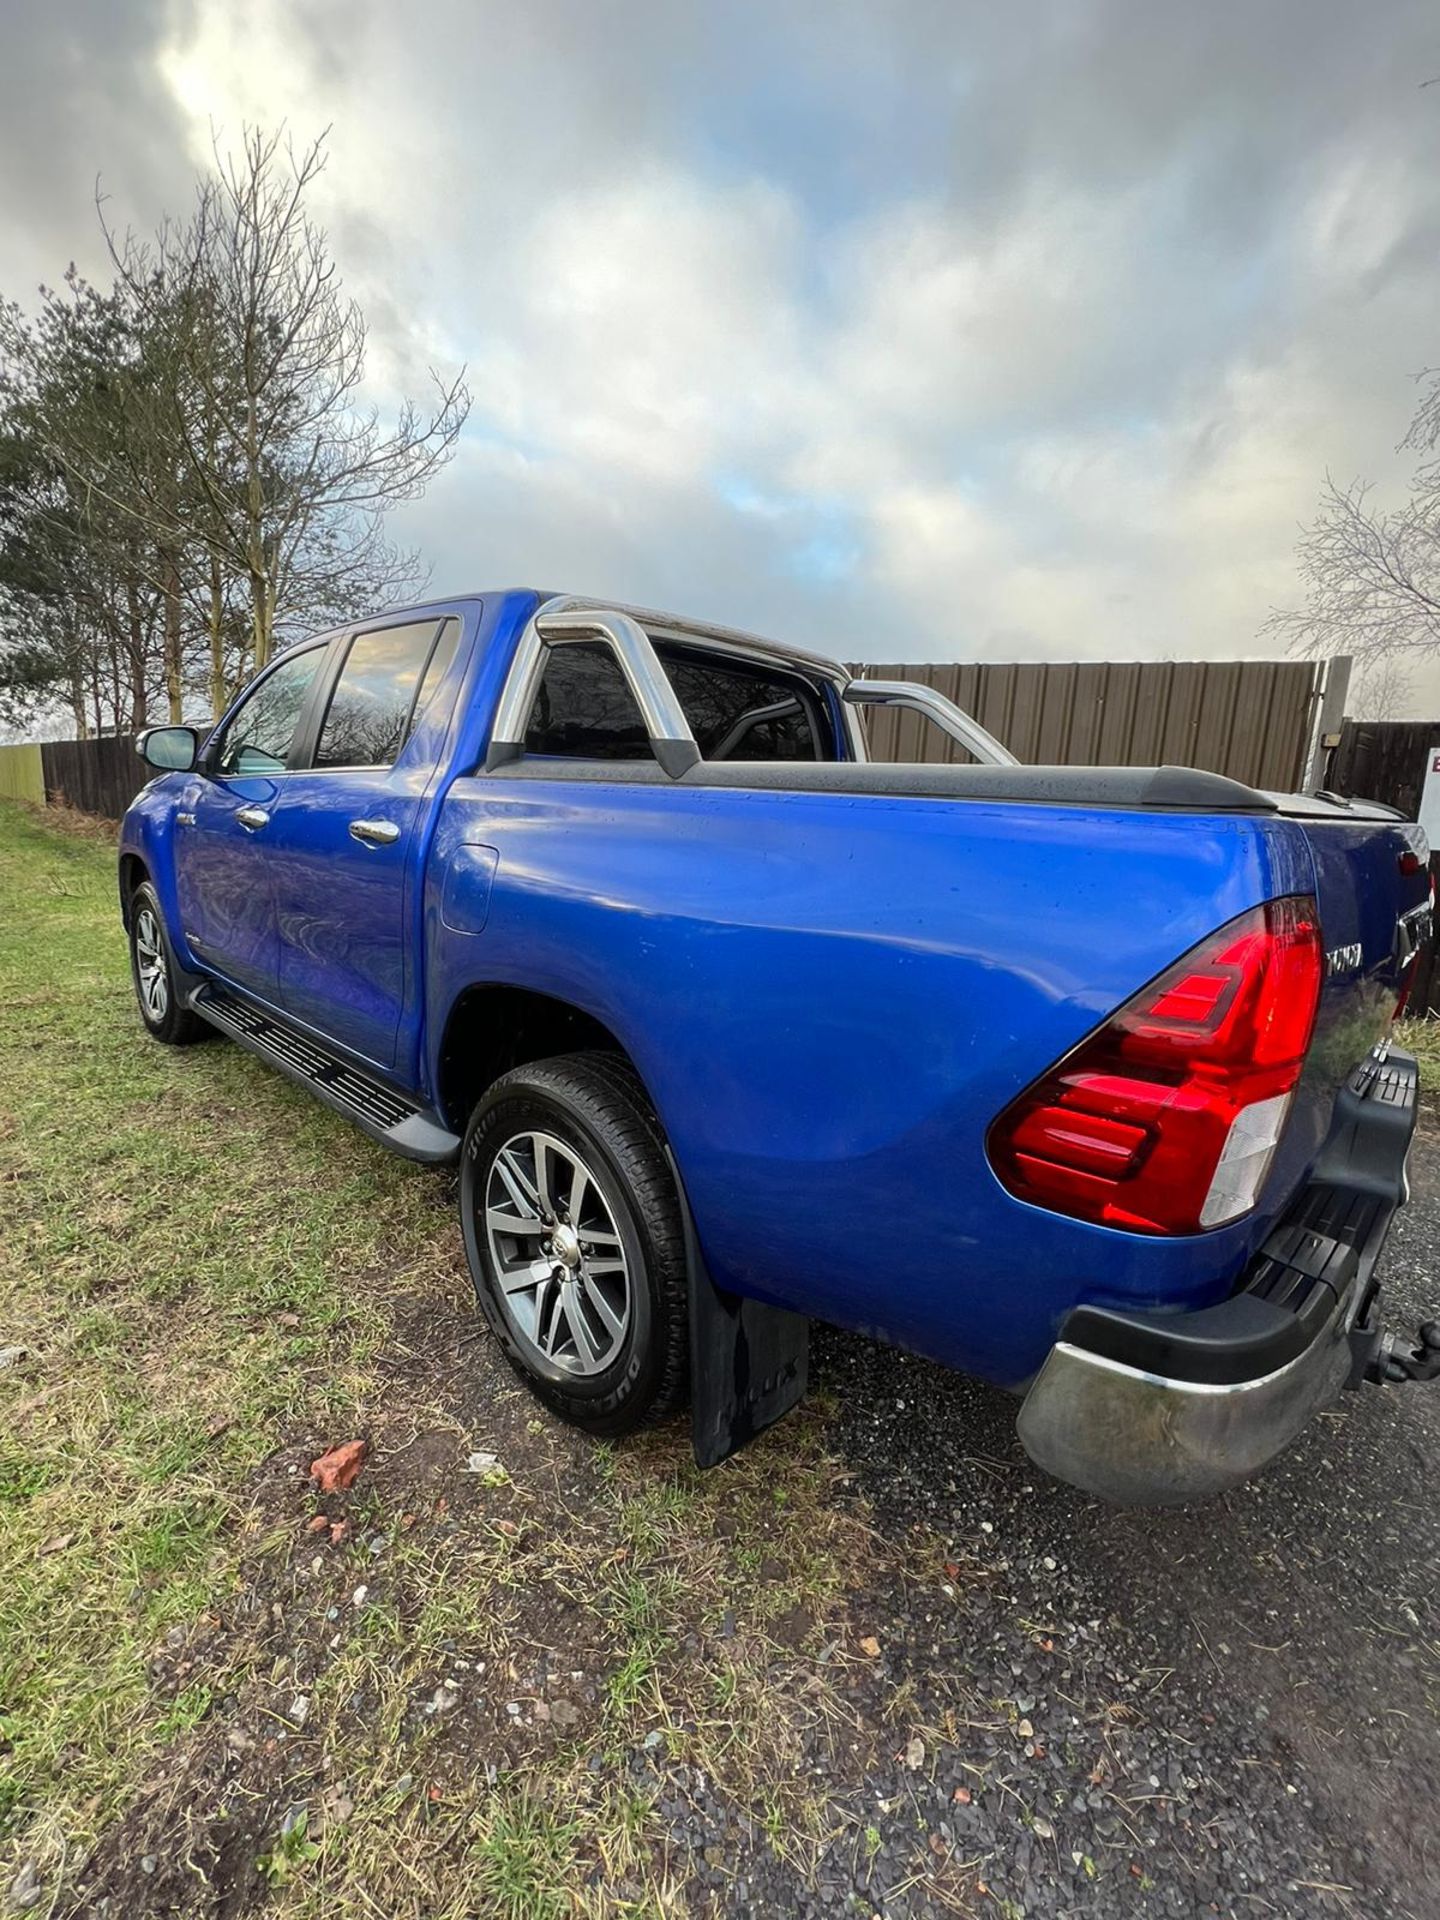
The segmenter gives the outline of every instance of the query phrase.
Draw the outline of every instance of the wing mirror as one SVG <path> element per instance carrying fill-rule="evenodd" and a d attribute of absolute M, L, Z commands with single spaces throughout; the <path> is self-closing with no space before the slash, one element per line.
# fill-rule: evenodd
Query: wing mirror
<path fill-rule="evenodd" d="M 135 739 L 136 751 L 148 765 L 162 771 L 186 771 L 194 767 L 198 753 L 199 739 L 196 730 L 187 726 L 168 726 L 145 730 Z"/>

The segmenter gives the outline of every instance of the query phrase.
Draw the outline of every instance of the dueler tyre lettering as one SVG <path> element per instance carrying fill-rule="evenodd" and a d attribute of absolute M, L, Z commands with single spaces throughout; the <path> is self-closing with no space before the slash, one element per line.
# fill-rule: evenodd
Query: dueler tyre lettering
<path fill-rule="evenodd" d="M 633 1069 L 612 1053 L 583 1053 L 535 1063 L 507 1073 L 489 1089 L 471 1117 L 462 1157 L 460 1201 L 467 1256 L 480 1303 L 510 1361 L 540 1399 L 560 1416 L 598 1435 L 622 1434 L 673 1410 L 684 1398 L 688 1362 L 685 1264 L 679 1207 L 659 1125 Z"/>

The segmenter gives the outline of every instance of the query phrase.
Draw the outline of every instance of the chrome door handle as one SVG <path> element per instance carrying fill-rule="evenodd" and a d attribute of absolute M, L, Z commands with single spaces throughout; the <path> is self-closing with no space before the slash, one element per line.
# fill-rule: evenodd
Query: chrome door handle
<path fill-rule="evenodd" d="M 247 831 L 254 832 L 263 828 L 269 823 L 270 815 L 266 810 L 257 806 L 246 806 L 237 810 L 235 818 Z"/>
<path fill-rule="evenodd" d="M 177 826 L 194 826 L 196 822 L 195 812 L 182 810 L 175 813 L 175 822 Z"/>
<path fill-rule="evenodd" d="M 349 835 L 361 843 L 376 847 L 391 845 L 400 838 L 401 828 L 393 821 L 360 819 L 349 822 Z"/>

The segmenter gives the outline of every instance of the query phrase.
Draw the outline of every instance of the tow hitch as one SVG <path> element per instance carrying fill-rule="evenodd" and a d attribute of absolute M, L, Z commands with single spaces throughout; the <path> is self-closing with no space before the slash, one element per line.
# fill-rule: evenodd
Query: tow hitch
<path fill-rule="evenodd" d="M 1440 1375 L 1440 1320 L 1432 1319 L 1421 1324 L 1416 1335 L 1407 1336 L 1374 1328 L 1356 1328 L 1351 1339 L 1364 1342 L 1365 1352 L 1362 1379 L 1377 1384 L 1396 1384 L 1431 1380 Z"/>

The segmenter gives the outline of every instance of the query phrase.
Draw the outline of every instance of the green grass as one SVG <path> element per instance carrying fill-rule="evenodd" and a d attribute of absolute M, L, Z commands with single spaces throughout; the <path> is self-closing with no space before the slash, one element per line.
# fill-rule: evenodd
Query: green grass
<path fill-rule="evenodd" d="M 0 1253 L 0 1345 L 23 1345 L 27 1357 L 0 1381 L 0 1689 L 5 1739 L 0 1754 L 0 1832 L 41 1847 L 55 1833 L 82 1843 L 116 1813 L 153 1755 L 205 1712 L 200 1692 L 156 1699 L 146 1669 L 167 1629 L 188 1626 L 238 1577 L 245 1475 L 297 1420 L 310 1427 L 355 1403 L 388 1327 L 382 1301 L 395 1276 L 397 1245 L 415 1263 L 441 1227 L 432 1183 L 375 1150 L 239 1051 L 222 1045 L 167 1051 L 145 1037 L 134 1014 L 115 894 L 113 849 L 104 838 L 63 835 L 21 808 L 4 807 L 0 859 L 0 1181 L 5 1227 Z"/>
<path fill-rule="evenodd" d="M 1421 1068 L 1422 1084 L 1428 1091 L 1440 1085 L 1440 1019 L 1432 1015 L 1423 1018 L 1405 1019 L 1396 1024 L 1395 1035 L 1398 1045 L 1416 1054 Z"/>
<path fill-rule="evenodd" d="M 832 1715 L 831 1674 L 803 1650 L 825 1647 L 874 1546 L 853 1505 L 837 1500 L 823 1411 L 800 1414 L 713 1475 L 694 1471 L 683 1425 L 606 1447 L 579 1440 L 537 1413 L 471 1319 L 455 1314 L 467 1291 L 448 1179 L 392 1158 L 236 1047 L 160 1048 L 136 1019 L 115 897 L 112 841 L 0 804 L 0 1344 L 27 1350 L 0 1383 L 0 1887 L 22 1859 L 38 1861 L 59 1912 L 93 1848 L 179 1859 L 212 1820 L 251 1822 L 225 1910 L 328 1920 L 379 1912 L 391 1920 L 683 1915 L 682 1877 L 626 1752 L 681 1754 L 803 1866 L 827 1831 L 823 1796 L 802 1767 L 798 1715 L 812 1728 Z M 352 1493 L 326 1504 L 351 1523 L 347 1542 L 312 1537 L 304 1471 L 313 1451 L 366 1432 L 376 1452 Z M 555 1728 L 506 1721 L 534 1644 L 550 1647 L 552 1672 L 588 1676 L 585 1714 Z M 474 1722 L 424 1711 L 440 1682 L 459 1669 Z M 236 1730 L 246 1735 L 243 1783 L 207 1797 Z M 466 1476 L 461 1466 L 475 1444 L 501 1452 L 504 1475 Z M 304 1743 L 293 1742 L 286 1717 L 298 1692 L 309 1700 Z M 214 1911 L 196 1874 L 193 1912 Z M 128 1887 L 111 1911 L 139 1910 Z"/>
<path fill-rule="evenodd" d="M 480 1911 L 495 1915 L 497 1920 L 563 1920 L 574 1911 L 569 1889 L 574 1885 L 577 1826 L 519 1793 L 496 1803 L 488 1811 L 473 1849 L 475 1893 Z"/>

